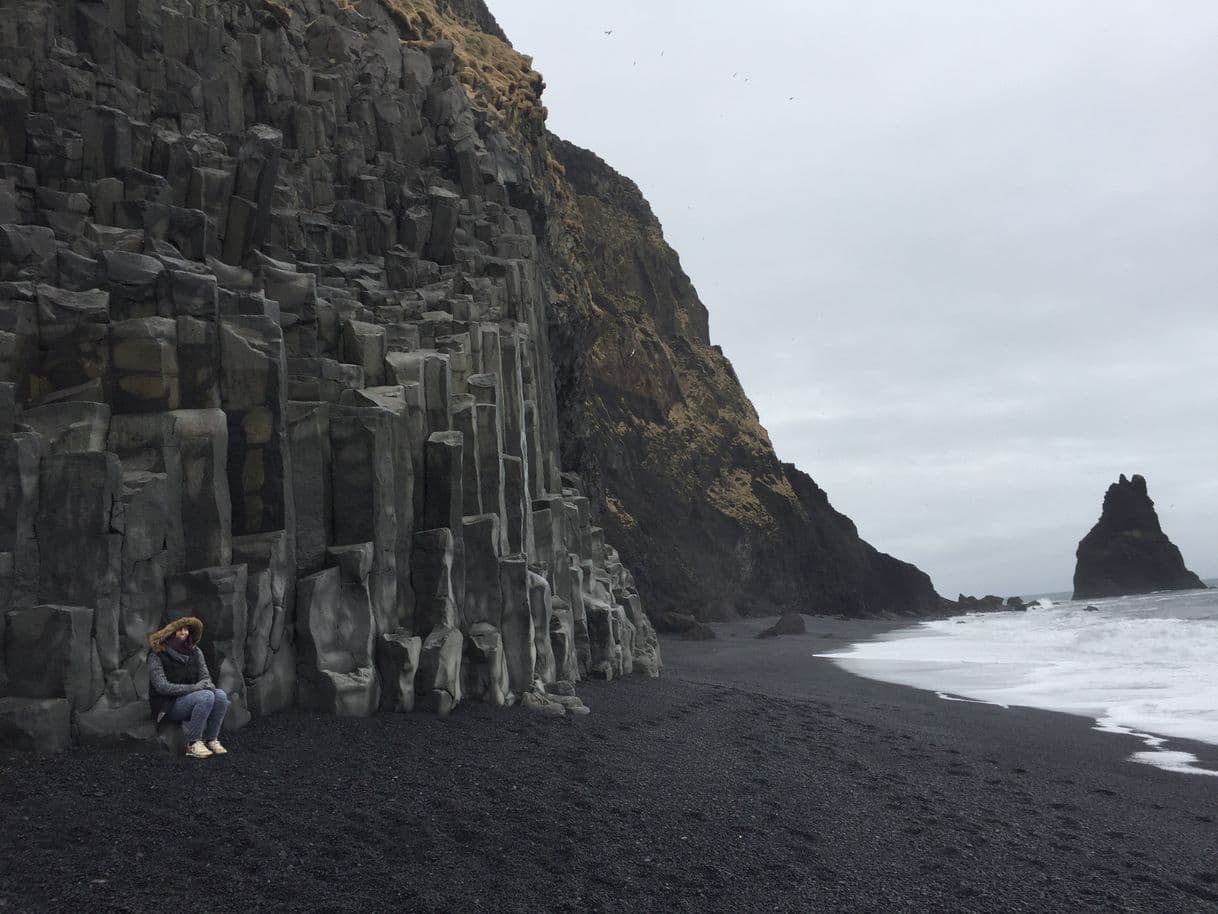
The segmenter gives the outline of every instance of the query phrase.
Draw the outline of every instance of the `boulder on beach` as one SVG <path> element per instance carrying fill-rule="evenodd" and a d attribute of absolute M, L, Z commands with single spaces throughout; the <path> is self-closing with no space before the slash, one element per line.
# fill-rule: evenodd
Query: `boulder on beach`
<path fill-rule="evenodd" d="M 1100 519 L 1077 546 L 1073 599 L 1078 600 L 1172 590 L 1204 589 L 1205 585 L 1197 575 L 1185 567 L 1181 553 L 1162 531 L 1153 503 L 1148 494 L 1146 480 L 1138 474 L 1128 478 L 1123 474 L 1106 492 Z"/>
<path fill-rule="evenodd" d="M 672 611 L 657 615 L 657 627 L 666 632 L 677 634 L 684 640 L 714 640 L 716 636 L 713 630 L 707 625 L 699 620 L 691 613 L 684 613 Z"/>
<path fill-rule="evenodd" d="M 698 641 L 715 640 L 717 636 L 712 628 L 705 623 L 698 622 L 681 633 L 682 640 L 693 640 Z"/>
<path fill-rule="evenodd" d="M 805 634 L 807 630 L 803 616 L 798 613 L 785 613 L 778 619 L 776 623 L 758 634 L 758 638 L 776 637 L 782 635 L 796 635 Z"/>

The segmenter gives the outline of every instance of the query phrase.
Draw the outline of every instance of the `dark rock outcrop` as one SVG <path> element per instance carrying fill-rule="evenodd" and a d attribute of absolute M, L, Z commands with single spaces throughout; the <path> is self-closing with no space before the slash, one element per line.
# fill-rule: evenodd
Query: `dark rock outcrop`
<path fill-rule="evenodd" d="M 778 458 L 727 358 L 710 342 L 708 314 L 639 188 L 590 152 L 550 136 L 569 198 L 560 226 L 548 233 L 548 278 L 556 294 L 551 326 L 564 466 L 577 467 L 592 498 L 602 507 L 601 524 L 621 549 L 653 607 L 715 619 L 807 609 L 851 615 L 918 615 L 938 611 L 941 601 L 923 571 L 871 548 L 808 475 Z"/>
<path fill-rule="evenodd" d="M 714 640 L 716 636 L 714 630 L 704 623 L 699 621 L 692 613 L 681 613 L 673 611 L 656 615 L 655 624 L 659 630 L 669 633 L 676 634 L 687 640 Z"/>
<path fill-rule="evenodd" d="M 1205 585 L 1198 576 L 1186 568 L 1180 551 L 1163 532 L 1144 478 L 1138 474 L 1128 478 L 1123 474 L 1106 492 L 1100 519 L 1077 546 L 1073 599 L 1078 600 L 1173 590 L 1204 589 Z"/>
<path fill-rule="evenodd" d="M 783 635 L 798 635 L 805 634 L 807 630 L 805 621 L 801 613 L 785 613 L 778 619 L 776 623 L 758 634 L 757 638 L 777 637 Z"/>
<path fill-rule="evenodd" d="M 1026 611 L 1028 607 L 1019 596 L 1010 596 L 1004 601 L 1002 597 L 990 594 L 979 598 L 975 596 L 959 594 L 956 601 L 943 600 L 943 609 L 954 613 L 958 612 L 977 613 L 1005 611 Z"/>

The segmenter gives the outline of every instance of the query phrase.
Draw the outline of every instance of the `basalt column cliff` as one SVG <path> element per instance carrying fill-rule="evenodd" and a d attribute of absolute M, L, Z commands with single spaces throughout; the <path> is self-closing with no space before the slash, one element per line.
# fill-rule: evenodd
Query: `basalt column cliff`
<path fill-rule="evenodd" d="M 0 739 L 53 749 L 68 740 L 151 735 L 144 667 L 147 634 L 166 620 L 193 613 L 205 622 L 204 650 L 218 684 L 232 695 L 231 725 L 293 704 L 352 716 L 423 705 L 444 713 L 461 699 L 524 703 L 555 714 L 583 709 L 569 685 L 582 677 L 659 672 L 658 646 L 629 573 L 593 522 L 588 499 L 560 473 L 556 403 L 538 255 L 535 156 L 517 122 L 536 117 L 540 80 L 505 43 L 445 11 L 384 3 L 29 0 L 5 3 L 0 21 L 0 490 Z"/>
<path fill-rule="evenodd" d="M 165 619 L 191 612 L 205 621 L 208 662 L 234 700 L 233 724 L 294 704 L 344 714 L 515 699 L 553 713 L 581 708 L 569 685 L 584 677 L 660 672 L 657 640 L 642 604 L 710 617 L 780 608 L 913 613 L 939 607 L 926 575 L 869 547 L 808 476 L 778 461 L 727 361 L 709 342 L 707 314 L 636 187 L 591 155 L 547 134 L 541 80 L 478 0 L 6 0 L 0 18 L 0 645 L 0 738 L 47 746 L 116 735 L 148 736 L 143 638 Z"/>

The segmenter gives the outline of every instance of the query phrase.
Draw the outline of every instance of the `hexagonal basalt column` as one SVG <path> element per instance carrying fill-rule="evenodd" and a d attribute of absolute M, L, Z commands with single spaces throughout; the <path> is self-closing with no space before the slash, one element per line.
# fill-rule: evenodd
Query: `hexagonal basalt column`
<path fill-rule="evenodd" d="M 474 398 L 468 394 L 452 397 L 452 417 L 453 429 L 461 434 L 463 439 L 463 514 L 468 515 L 483 514 L 479 473 L 479 463 L 478 432 Z"/>
<path fill-rule="evenodd" d="M 297 567 L 301 573 L 316 571 L 324 566 L 326 548 L 331 544 L 333 500 L 331 475 L 330 410 L 327 403 L 290 402 L 289 407 L 288 429 L 292 456 L 291 490 L 296 523 L 294 547 Z"/>
<path fill-rule="evenodd" d="M 462 688 L 467 698 L 478 700 L 497 705 L 505 705 L 510 688 L 509 678 L 501 636 L 497 629 L 489 623 L 480 622 L 473 625 L 466 636 L 464 655 L 462 663 Z"/>
<path fill-rule="evenodd" d="M 456 568 L 456 550 L 452 531 L 446 527 L 417 532 L 413 538 L 413 547 L 411 559 L 412 583 L 415 595 L 414 631 L 422 635 L 440 627 L 454 627 L 458 625 L 457 602 L 453 577 L 459 571 L 463 574 L 464 564 Z M 462 540 L 462 557 L 465 551 Z"/>
<path fill-rule="evenodd" d="M 502 605 L 500 631 L 503 640 L 511 689 L 518 695 L 532 688 L 535 675 L 536 655 L 535 636 L 529 597 L 528 563 L 522 555 L 499 559 Z"/>
<path fill-rule="evenodd" d="M 424 641 L 420 657 L 419 671 L 415 679 L 415 691 L 422 709 L 446 716 L 462 699 L 461 672 L 464 639 L 460 631 L 454 628 L 440 627 L 432 631 Z"/>
<path fill-rule="evenodd" d="M 5 608 L 25 608 L 36 603 L 39 575 L 39 553 L 35 530 L 35 522 L 38 510 L 40 467 L 42 448 L 39 436 L 34 434 L 0 435 L 0 553 L 8 554 L 11 561 L 9 603 Z"/>
<path fill-rule="evenodd" d="M 403 632 L 382 633 L 376 644 L 376 661 L 381 683 L 381 711 L 408 712 L 413 710 L 416 698 L 415 685 L 422 647 L 422 638 Z"/>
<path fill-rule="evenodd" d="M 349 716 L 365 716 L 374 712 L 379 700 L 379 687 L 372 654 L 374 620 L 367 601 L 367 590 L 363 590 L 363 601 L 358 598 L 358 587 L 350 587 L 344 598 L 344 587 L 357 583 L 351 578 L 358 577 L 358 562 L 348 562 L 346 574 L 338 568 L 330 568 L 298 580 L 296 621 L 299 679 L 299 701 L 303 707 Z M 370 565 L 371 545 L 362 550 Z"/>
<path fill-rule="evenodd" d="M 229 432 L 228 477 L 233 510 L 233 531 L 239 535 L 286 529 L 291 505 L 288 487 L 290 476 L 290 451 L 287 445 L 286 367 L 282 331 L 277 322 L 267 317 L 237 316 L 226 319 L 221 327 L 222 379 L 221 388 Z"/>
<path fill-rule="evenodd" d="M 94 618 L 99 655 L 104 668 L 111 671 L 120 665 L 119 611 L 122 539 L 114 525 L 114 509 L 122 494 L 121 466 L 116 456 L 107 452 L 51 456 L 42 461 L 40 484 L 41 501 L 36 524 L 40 556 L 39 595 L 44 602 L 91 607 L 97 612 Z"/>
<path fill-rule="evenodd" d="M 533 626 L 535 666 L 534 677 L 546 685 L 556 680 L 556 663 L 550 637 L 553 603 L 549 582 L 542 576 L 530 570 L 528 576 L 528 597 Z"/>
<path fill-rule="evenodd" d="M 399 629 L 396 568 L 397 526 L 394 457 L 395 442 L 391 414 L 382 409 L 341 407 L 330 419 L 330 436 L 332 452 L 331 480 L 335 509 L 333 515 L 333 537 L 335 545 L 348 545 L 369 542 L 374 545 L 369 587 L 377 633 Z"/>
<path fill-rule="evenodd" d="M 71 705 L 66 699 L 39 699 L 8 697 L 0 699 L 0 745 L 43 752 L 55 752 L 68 748 L 71 742 Z"/>
<path fill-rule="evenodd" d="M 182 489 L 181 507 L 184 547 L 184 567 L 191 568 L 223 566 L 231 562 L 232 512 L 228 481 L 228 418 L 222 410 L 179 410 L 172 413 L 174 438 L 178 444 L 173 459 L 179 464 Z"/>
<path fill-rule="evenodd" d="M 499 518 L 492 513 L 464 518 L 464 538 L 465 598 L 461 612 L 462 626 L 467 632 L 474 623 L 486 622 L 498 628 L 501 620 L 502 600 L 500 588 L 499 549 Z"/>
<path fill-rule="evenodd" d="M 344 396 L 344 404 L 349 401 L 358 405 L 378 408 L 390 415 L 392 430 L 392 470 L 395 506 L 396 532 L 395 545 L 397 621 L 400 626 L 410 629 L 413 625 L 414 595 L 410 575 L 410 561 L 415 523 L 415 475 L 414 462 L 415 438 L 420 433 L 411 399 L 418 389 L 401 386 L 390 386 L 354 391 Z M 421 477 L 418 488 L 422 488 Z"/>
<path fill-rule="evenodd" d="M 112 382 L 114 411 L 121 413 L 153 413 L 178 409 L 180 404 L 177 321 L 164 317 L 144 317 L 115 322 L 110 327 L 110 367 Z"/>
<path fill-rule="evenodd" d="M 5 664 L 9 679 L 7 690 L 10 695 L 23 698 L 66 698 L 75 709 L 89 709 L 102 693 L 103 677 L 100 661 L 92 637 L 94 613 L 90 607 L 42 605 L 23 610 L 10 610 L 6 615 Z"/>

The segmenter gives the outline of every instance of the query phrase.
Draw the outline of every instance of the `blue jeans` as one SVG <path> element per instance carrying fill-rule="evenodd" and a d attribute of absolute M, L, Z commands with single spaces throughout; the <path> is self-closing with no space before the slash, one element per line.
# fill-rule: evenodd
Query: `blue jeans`
<path fill-rule="evenodd" d="M 202 689 L 177 697 L 166 716 L 170 721 L 183 721 L 183 730 L 188 743 L 203 740 L 212 740 L 218 738 L 223 720 L 229 705 L 228 697 L 222 689 Z"/>

